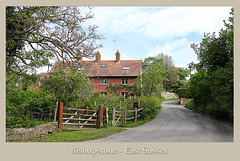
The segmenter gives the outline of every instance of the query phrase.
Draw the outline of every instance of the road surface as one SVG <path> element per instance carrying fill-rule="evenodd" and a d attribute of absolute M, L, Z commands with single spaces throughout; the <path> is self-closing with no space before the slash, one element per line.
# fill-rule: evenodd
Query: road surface
<path fill-rule="evenodd" d="M 233 127 L 228 123 L 220 121 L 214 119 L 200 114 L 190 110 L 182 106 L 178 105 L 178 99 L 173 101 L 166 101 L 162 103 L 162 110 L 158 114 L 155 119 L 143 125 L 109 136 L 108 137 L 90 141 L 88 142 L 233 142 Z"/>

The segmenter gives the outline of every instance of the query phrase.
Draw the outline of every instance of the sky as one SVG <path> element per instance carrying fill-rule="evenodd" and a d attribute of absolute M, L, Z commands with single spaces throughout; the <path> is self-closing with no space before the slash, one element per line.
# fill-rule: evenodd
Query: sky
<path fill-rule="evenodd" d="M 121 55 L 121 60 L 143 60 L 150 56 L 155 56 L 160 53 L 163 53 L 172 57 L 174 65 L 177 67 L 183 67 L 187 68 L 190 62 L 198 63 L 197 57 L 190 45 L 193 43 L 198 44 L 200 43 L 205 33 L 219 32 L 221 28 L 224 28 L 223 20 L 228 20 L 229 16 L 230 16 L 231 6 L 203 7 L 139 7 L 108 7 L 95 7 L 91 10 L 95 17 L 87 22 L 99 26 L 97 33 L 103 35 L 105 39 L 97 42 L 102 44 L 104 47 L 97 50 L 101 53 L 101 60 L 115 60 L 115 54 L 118 50 Z M 47 72 L 47 67 L 38 70 L 38 73 L 43 72 Z M 80 10 L 85 10 L 85 8 L 80 8 Z"/>

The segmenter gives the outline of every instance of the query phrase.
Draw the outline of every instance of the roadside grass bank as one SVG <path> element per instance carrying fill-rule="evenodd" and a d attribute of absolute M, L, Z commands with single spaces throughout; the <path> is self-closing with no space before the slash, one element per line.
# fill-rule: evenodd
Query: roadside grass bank
<path fill-rule="evenodd" d="M 217 109 L 215 104 L 209 104 L 205 106 L 207 107 L 200 107 L 195 105 L 193 101 L 188 102 L 185 106 L 187 108 L 198 113 L 202 113 L 200 114 L 205 115 L 216 119 L 219 120 L 231 123 L 233 126 L 233 117 L 230 111 L 229 115 L 226 114 L 228 114 L 226 109 L 220 109 L 222 108 Z"/>
<path fill-rule="evenodd" d="M 133 128 L 144 124 L 154 119 L 159 112 L 161 111 L 161 106 L 160 108 L 156 110 L 154 114 L 152 114 L 150 118 L 147 118 L 136 121 L 138 122 L 131 121 L 127 121 L 126 126 L 123 126 L 129 128 Z"/>
<path fill-rule="evenodd" d="M 170 101 L 175 100 L 179 100 L 179 98 L 172 98 L 170 99 L 166 99 L 163 101 Z"/>
<path fill-rule="evenodd" d="M 148 122 L 149 121 L 151 121 L 146 119 L 144 120 L 140 120 L 136 122 L 131 121 L 127 121 L 126 126 L 123 127 L 129 128 L 133 128 L 144 124 Z"/>
<path fill-rule="evenodd" d="M 104 128 L 91 130 L 78 130 L 80 131 L 72 130 L 63 130 L 63 132 L 59 132 L 52 134 L 50 134 L 41 138 L 32 138 L 27 140 L 17 141 L 20 142 L 79 142 L 96 139 L 99 138 L 106 137 L 113 134 L 118 133 L 122 131 L 124 131 L 127 129 L 116 127 L 108 127 Z"/>

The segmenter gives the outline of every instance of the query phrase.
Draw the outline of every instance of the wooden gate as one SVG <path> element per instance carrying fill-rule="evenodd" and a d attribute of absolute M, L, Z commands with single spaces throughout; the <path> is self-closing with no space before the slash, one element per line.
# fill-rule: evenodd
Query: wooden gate
<path fill-rule="evenodd" d="M 117 126 L 124 126 L 126 125 L 126 121 L 129 120 L 135 119 L 135 122 L 138 120 L 136 119 L 142 115 L 138 115 L 138 112 L 144 109 L 142 108 L 140 108 L 140 100 L 136 101 L 135 101 L 115 102 L 114 103 L 118 104 L 119 102 L 119 108 L 120 106 L 119 110 L 116 110 L 116 108 L 113 108 L 112 113 L 112 125 Z M 137 103 L 137 108 L 134 108 L 134 110 L 122 109 L 122 104 L 126 104 L 128 103 Z M 129 115 L 131 116 L 130 119 L 128 113 L 132 113 L 133 111 L 134 115 Z"/>
<path fill-rule="evenodd" d="M 115 108 L 113 108 L 112 119 L 112 124 L 115 126 L 126 126 L 126 121 L 129 120 L 133 120 L 133 118 L 136 123 L 139 117 L 140 117 L 142 116 L 138 113 L 144 109 L 142 108 L 138 108 L 140 109 L 135 108 L 134 110 L 121 109 L 118 111 L 117 112 Z"/>
<path fill-rule="evenodd" d="M 114 107 L 113 109 L 113 115 L 111 116 L 113 116 L 112 120 L 112 124 L 115 126 L 124 126 L 126 122 L 126 118 L 125 120 L 126 116 L 125 118 L 126 113 L 125 109 L 120 109 L 118 112 Z"/>
<path fill-rule="evenodd" d="M 103 123 L 103 107 L 104 106 L 100 105 L 98 110 L 80 109 L 75 108 L 71 108 L 63 107 L 63 103 L 59 103 L 58 117 L 59 115 L 58 120 L 59 120 L 58 124 L 59 128 L 59 132 L 62 132 L 63 129 L 70 130 L 92 130 L 97 128 L 101 128 L 101 127 Z"/>

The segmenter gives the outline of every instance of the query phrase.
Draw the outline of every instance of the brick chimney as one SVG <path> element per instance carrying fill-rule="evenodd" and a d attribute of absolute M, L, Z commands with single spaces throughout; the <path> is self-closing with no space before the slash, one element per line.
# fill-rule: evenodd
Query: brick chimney
<path fill-rule="evenodd" d="M 120 63 L 120 54 L 118 50 L 117 49 L 116 56 L 116 63 Z"/>
<path fill-rule="evenodd" d="M 96 58 L 95 63 L 99 63 L 101 59 L 101 55 L 99 51 L 97 51 L 96 56 Z"/>

